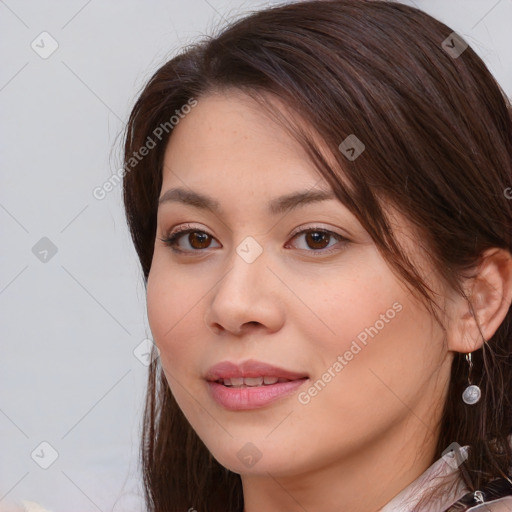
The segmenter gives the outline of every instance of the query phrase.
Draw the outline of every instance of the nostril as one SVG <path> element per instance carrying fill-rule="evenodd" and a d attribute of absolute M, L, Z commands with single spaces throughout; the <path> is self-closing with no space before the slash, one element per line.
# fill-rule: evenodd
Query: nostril
<path fill-rule="evenodd" d="M 241 336 L 254 330 L 263 326 L 262 325 L 261 323 L 257 321 L 247 321 L 249 322 L 244 322 L 237 330 L 233 329 L 231 331 L 234 335 L 239 336 Z"/>
<path fill-rule="evenodd" d="M 246 322 L 241 326 L 240 331 L 240 333 L 244 333 L 243 332 L 261 327 L 262 325 L 260 322 L 256 321 L 248 321 L 250 322 Z"/>

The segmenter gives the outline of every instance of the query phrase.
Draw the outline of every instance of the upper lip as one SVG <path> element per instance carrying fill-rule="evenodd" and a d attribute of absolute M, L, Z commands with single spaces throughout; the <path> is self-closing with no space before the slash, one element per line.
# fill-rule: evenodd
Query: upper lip
<path fill-rule="evenodd" d="M 238 364 L 228 361 L 223 361 L 211 367 L 206 374 L 205 379 L 212 382 L 223 379 L 246 377 L 274 377 L 292 380 L 296 380 L 309 377 L 307 374 L 290 371 L 270 364 L 255 360 L 247 360 Z"/>

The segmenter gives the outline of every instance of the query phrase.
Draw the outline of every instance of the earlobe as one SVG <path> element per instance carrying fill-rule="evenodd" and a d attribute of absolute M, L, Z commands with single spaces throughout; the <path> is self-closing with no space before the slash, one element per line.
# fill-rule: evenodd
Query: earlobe
<path fill-rule="evenodd" d="M 453 328 L 448 338 L 449 350 L 465 353 L 475 351 L 482 347 L 483 343 L 492 337 L 505 318 L 511 306 L 512 298 L 512 255 L 506 249 L 492 248 L 484 252 L 475 276 L 467 282 L 466 287 L 467 300 L 461 296 L 454 310 L 451 320 Z"/>

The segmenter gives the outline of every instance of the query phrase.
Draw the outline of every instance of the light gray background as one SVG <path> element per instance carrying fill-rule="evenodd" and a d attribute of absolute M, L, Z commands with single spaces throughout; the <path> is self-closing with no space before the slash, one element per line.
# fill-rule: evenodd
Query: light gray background
<path fill-rule="evenodd" d="M 147 368 L 132 352 L 149 335 L 141 271 L 126 228 L 119 185 L 101 201 L 92 196 L 94 188 L 102 185 L 120 166 L 120 141 L 119 136 L 140 89 L 156 68 L 186 43 L 247 11 L 276 2 L 229 0 L 165 0 L 56 1 L 0 0 L 1 66 L 0 72 L 1 166 L 0 213 L 2 243 L 0 283 L 1 335 L 0 376 L 0 511 L 23 499 L 38 503 L 55 512 L 118 511 L 128 512 L 143 510 L 137 452 Z M 440 19 L 462 35 L 483 58 L 509 95 L 512 91 L 512 0 L 418 0 L 411 2 Z M 57 247 L 56 255 L 39 253 L 37 258 L 32 248 L 45 236 Z M 33 40 L 41 52 L 51 49 L 49 38 L 41 42 L 45 30 L 58 42 L 58 49 L 45 60 L 31 48 Z M 39 466 L 51 462 L 52 450 L 40 442 L 48 442 L 59 456 L 47 470 Z"/>

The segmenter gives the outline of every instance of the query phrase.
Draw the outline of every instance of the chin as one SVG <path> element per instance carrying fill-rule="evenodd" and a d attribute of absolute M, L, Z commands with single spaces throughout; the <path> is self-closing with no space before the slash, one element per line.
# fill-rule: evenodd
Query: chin
<path fill-rule="evenodd" d="M 232 472 L 243 475 L 259 475 L 266 476 L 270 473 L 275 476 L 288 474 L 290 470 L 290 455 L 267 445 L 263 441 L 250 442 L 234 441 L 231 447 L 219 450 L 217 444 L 215 450 L 211 451 L 212 455 L 217 461 L 221 465 Z"/>

